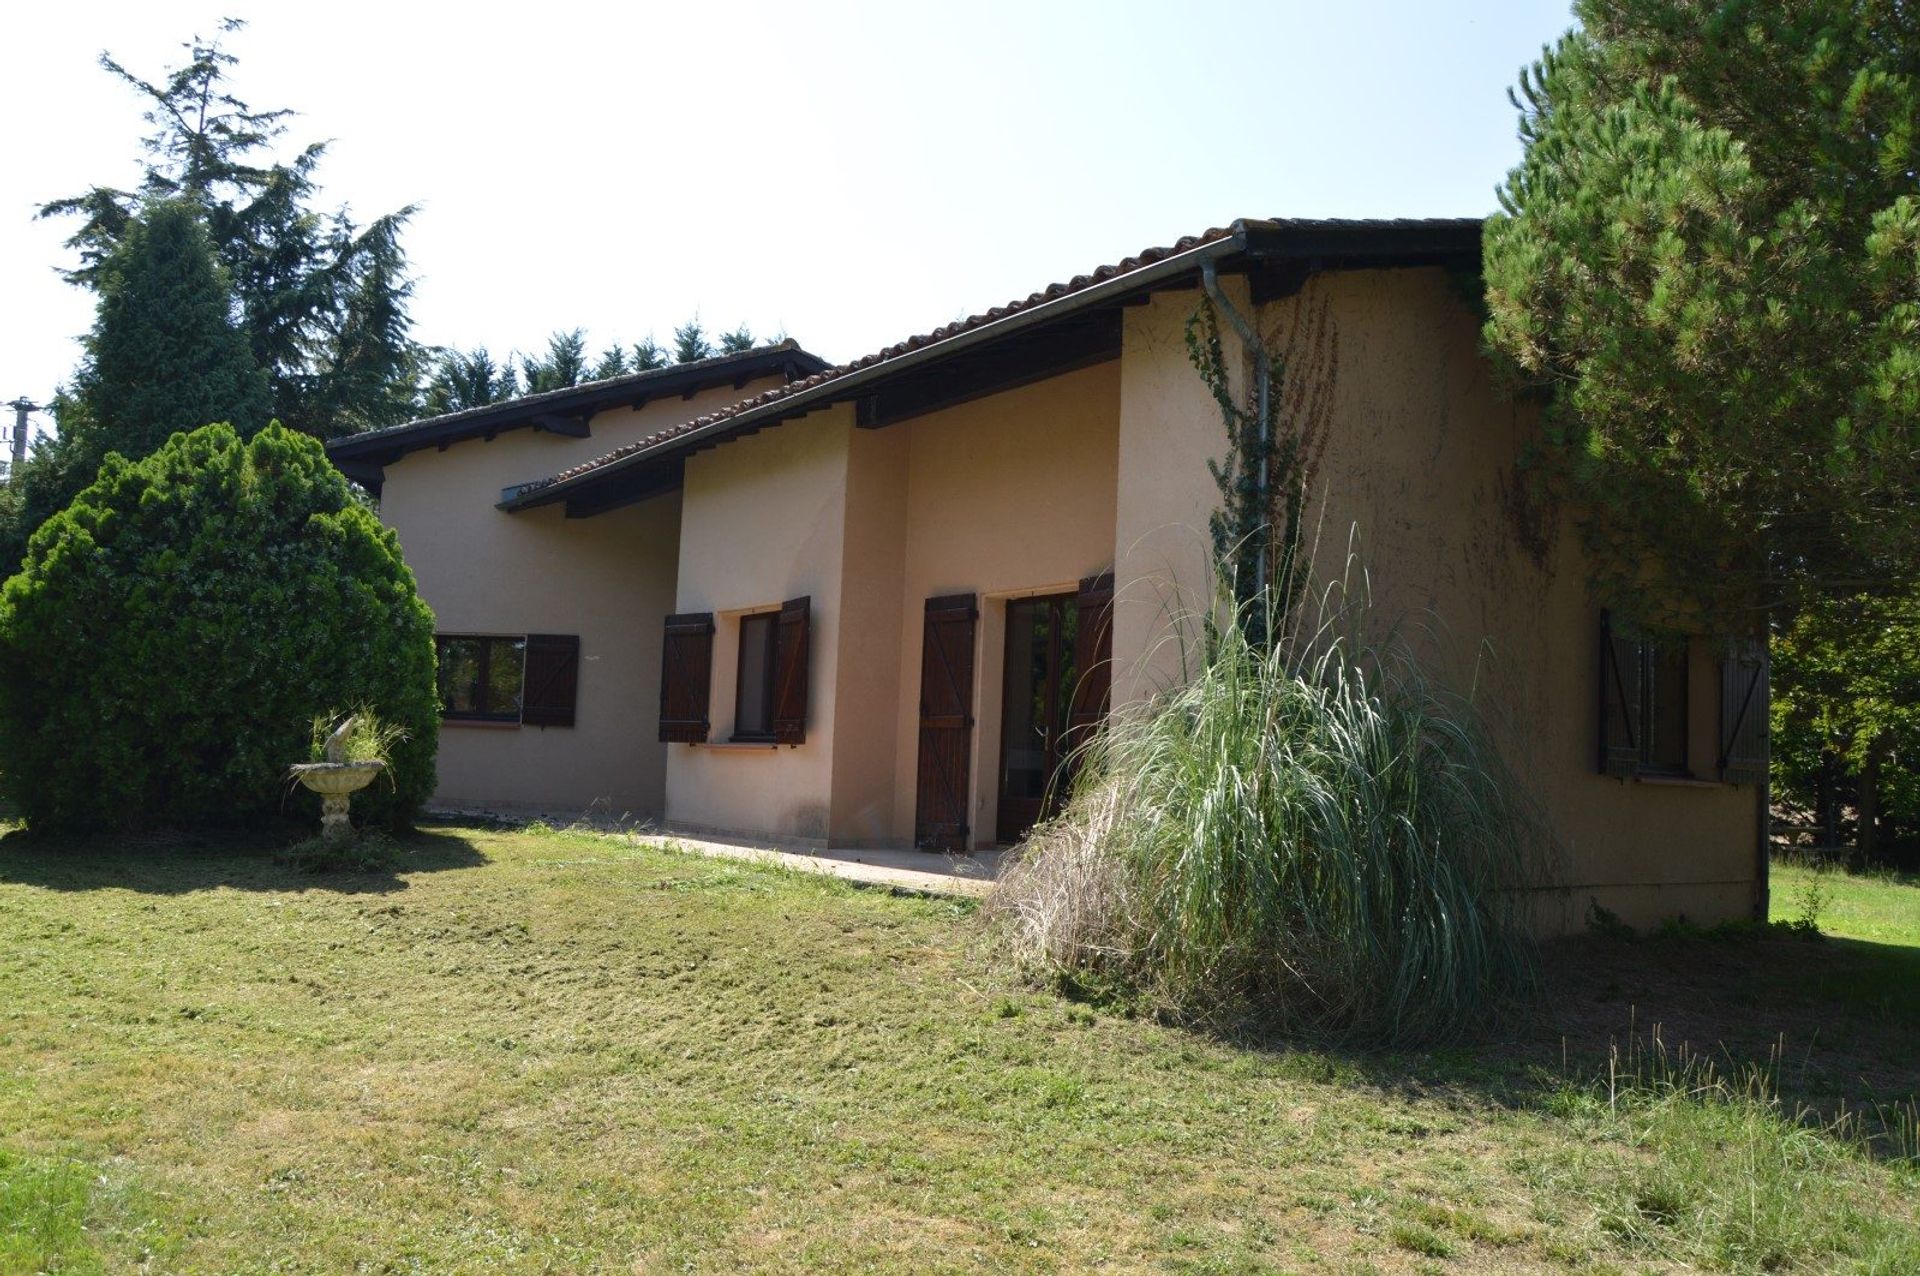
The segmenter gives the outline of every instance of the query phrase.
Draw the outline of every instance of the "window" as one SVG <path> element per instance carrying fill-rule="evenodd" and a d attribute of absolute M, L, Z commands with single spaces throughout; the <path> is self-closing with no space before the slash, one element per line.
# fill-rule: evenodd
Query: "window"
<path fill-rule="evenodd" d="M 1686 639 L 1652 640 L 1614 629 L 1609 619 L 1603 617 L 1602 629 L 1600 766 L 1604 774 L 1621 776 L 1644 775 L 1688 775 L 1689 661 Z"/>
<path fill-rule="evenodd" d="M 771 742 L 775 739 L 772 715 L 775 694 L 776 646 L 779 615 L 776 611 L 741 617 L 734 740 Z"/>
<path fill-rule="evenodd" d="M 462 720 L 497 721 L 520 721 L 526 645 L 524 637 L 494 637 L 443 635 L 437 637 L 438 676 L 443 718 Z"/>
<path fill-rule="evenodd" d="M 787 601 L 777 610 L 740 615 L 733 741 L 786 745 L 804 744 L 809 675 L 810 598 L 803 597 Z M 713 668 L 714 613 L 681 613 L 666 617 L 662 657 L 659 740 L 701 745 L 708 742 L 711 684 L 717 671 Z"/>
<path fill-rule="evenodd" d="M 579 668 L 579 638 L 572 635 L 533 634 L 522 636 L 436 635 L 437 675 L 443 718 L 452 721 L 503 722 L 539 727 L 573 727 Z"/>

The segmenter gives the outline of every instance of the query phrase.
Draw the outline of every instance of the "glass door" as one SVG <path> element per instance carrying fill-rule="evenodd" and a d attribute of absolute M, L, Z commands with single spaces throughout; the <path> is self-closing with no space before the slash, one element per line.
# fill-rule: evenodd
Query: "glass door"
<path fill-rule="evenodd" d="M 1016 842 L 1044 815 L 1052 813 L 1063 796 L 1062 762 L 1069 751 L 1066 744 L 1072 695 L 1076 682 L 1076 633 L 1079 617 L 1074 594 L 1011 600 L 1007 605 L 1005 670 L 1002 711 L 997 838 L 1004 842 Z"/>

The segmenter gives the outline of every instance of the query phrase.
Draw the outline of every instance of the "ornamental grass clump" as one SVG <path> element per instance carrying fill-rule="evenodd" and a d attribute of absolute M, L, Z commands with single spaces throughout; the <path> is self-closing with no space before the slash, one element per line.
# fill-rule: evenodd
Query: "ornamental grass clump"
<path fill-rule="evenodd" d="M 328 712 L 313 715 L 310 722 L 310 740 L 307 762 L 328 762 L 327 743 L 347 717 L 352 717 L 348 732 L 342 740 L 340 761 L 389 763 L 396 748 L 408 740 L 409 734 L 403 726 L 385 721 L 363 704 L 346 713 Z"/>
<path fill-rule="evenodd" d="M 1541 880 L 1540 830 L 1470 703 L 1429 679 L 1406 642 L 1366 644 L 1334 624 L 1265 647 L 1231 624 L 1208 634 L 1208 654 L 1185 682 L 1138 712 L 1119 714 L 1085 752 L 1064 814 L 1038 829 L 996 890 L 988 909 L 1025 963 L 1069 981 L 1118 981 L 1163 998 L 1182 1015 L 1218 1026 L 1262 1026 L 1386 1044 L 1441 1038 L 1458 1032 L 1529 979 L 1529 958 L 1518 916 L 1521 887 Z"/>

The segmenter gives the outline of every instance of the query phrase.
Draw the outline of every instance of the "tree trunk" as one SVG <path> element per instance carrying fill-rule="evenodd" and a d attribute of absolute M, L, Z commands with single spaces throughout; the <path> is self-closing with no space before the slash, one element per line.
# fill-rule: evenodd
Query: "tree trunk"
<path fill-rule="evenodd" d="M 1889 748 L 1889 743 L 1885 735 L 1875 739 L 1869 747 L 1859 778 L 1859 793 L 1857 809 L 1858 827 L 1856 842 L 1858 861 L 1863 864 L 1877 863 L 1880 855 L 1878 782 L 1882 761 Z"/>
<path fill-rule="evenodd" d="M 1831 853 L 1840 845 L 1839 821 L 1839 805 L 1836 780 L 1837 760 L 1832 752 L 1823 752 L 1817 783 L 1816 804 L 1816 818 L 1820 826 L 1818 848 Z"/>

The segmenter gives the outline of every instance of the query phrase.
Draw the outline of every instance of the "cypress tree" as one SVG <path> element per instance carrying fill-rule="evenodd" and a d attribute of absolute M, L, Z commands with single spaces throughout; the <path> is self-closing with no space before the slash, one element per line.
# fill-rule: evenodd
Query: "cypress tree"
<path fill-rule="evenodd" d="M 105 272 L 96 323 L 89 341 L 90 366 L 83 372 L 82 389 L 103 456 L 109 449 L 138 460 L 153 452 L 174 433 L 218 421 L 230 422 L 245 438 L 266 424 L 270 411 L 267 382 L 234 318 L 232 293 L 194 210 L 178 201 L 155 204 L 133 226 Z"/>
<path fill-rule="evenodd" d="M 217 421 L 229 422 L 245 437 L 265 426 L 270 411 L 267 381 L 235 320 L 232 293 L 194 208 L 177 200 L 155 203 L 129 223 L 119 244 L 101 266 L 96 321 L 87 341 L 87 360 L 59 407 L 60 436 L 40 449 L 23 472 L 19 502 L 0 545 L 8 569 L 18 562 L 33 531 L 93 481 L 103 459 L 112 451 L 137 461 L 155 452 L 172 434 Z"/>

